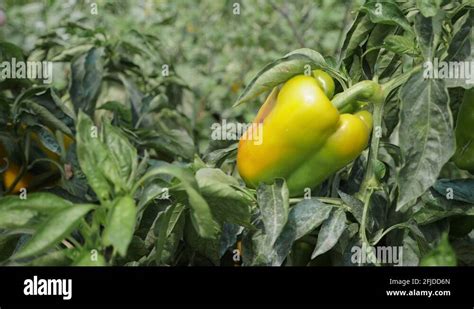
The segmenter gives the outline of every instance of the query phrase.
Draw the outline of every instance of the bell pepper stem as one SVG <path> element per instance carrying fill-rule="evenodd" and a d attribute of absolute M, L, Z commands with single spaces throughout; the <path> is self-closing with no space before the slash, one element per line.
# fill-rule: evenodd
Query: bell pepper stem
<path fill-rule="evenodd" d="M 332 104 L 340 111 L 344 109 L 347 105 L 351 104 L 357 100 L 367 100 L 373 103 L 377 103 L 383 100 L 383 94 L 380 86 L 377 82 L 369 80 L 365 80 L 358 83 L 354 85 L 348 89 L 336 95 L 332 100 Z"/>
<path fill-rule="evenodd" d="M 372 187 L 378 187 L 378 182 L 375 177 L 374 168 L 378 155 L 378 151 L 381 134 L 381 128 L 383 109 L 385 97 L 385 94 L 381 86 L 378 82 L 370 80 L 365 80 L 354 85 L 350 88 L 334 97 L 332 103 L 339 111 L 344 111 L 350 103 L 351 104 L 357 100 L 365 100 L 370 102 L 373 106 L 373 122 L 374 124 L 372 137 L 370 147 L 366 173 L 361 187 L 361 191 L 366 191 L 367 188 Z M 365 193 L 361 192 L 365 197 Z"/>

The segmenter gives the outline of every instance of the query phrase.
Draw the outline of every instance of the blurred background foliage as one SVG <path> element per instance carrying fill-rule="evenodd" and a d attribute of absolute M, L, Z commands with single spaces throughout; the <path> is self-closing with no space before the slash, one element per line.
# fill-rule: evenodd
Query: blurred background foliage
<path fill-rule="evenodd" d="M 191 91 L 184 91 L 182 99 L 182 111 L 191 119 L 200 153 L 204 152 L 208 147 L 211 124 L 222 119 L 250 122 L 259 106 L 259 102 L 236 108 L 231 107 L 245 84 L 266 64 L 288 52 L 301 47 L 308 47 L 319 51 L 325 56 L 338 54 L 344 32 L 354 18 L 354 11 L 363 1 L 315 0 L 282 1 L 248 0 L 243 1 L 223 0 L 183 1 L 123 0 L 119 1 L 101 0 L 94 1 L 84 0 L 55 0 L 41 1 L 7 0 L 0 5 L 6 11 L 7 22 L 0 30 L 0 39 L 9 41 L 23 48 L 26 54 L 35 50 L 43 43 L 51 44 L 47 37 L 55 36 L 56 43 L 63 47 L 90 43 L 90 36 L 76 34 L 67 24 L 79 24 L 103 33 L 107 41 L 124 41 L 130 43 L 127 47 L 142 46 L 139 35 L 147 35 L 147 43 L 153 37 L 153 45 L 148 51 L 156 55 L 133 60 L 147 76 L 161 74 L 162 64 L 167 64 L 181 78 Z M 61 89 L 68 85 L 67 67 L 63 80 L 56 78 L 58 70 L 65 70 L 55 63 L 55 87 Z M 121 94 L 111 94 L 107 99 L 119 99 Z M 146 79 L 140 89 L 146 93 Z M 115 91 L 111 85 L 107 91 Z"/>

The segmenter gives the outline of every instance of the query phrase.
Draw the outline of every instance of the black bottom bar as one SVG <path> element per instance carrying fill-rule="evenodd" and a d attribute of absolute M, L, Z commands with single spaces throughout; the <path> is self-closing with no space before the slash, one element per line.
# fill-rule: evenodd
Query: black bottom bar
<path fill-rule="evenodd" d="M 9 304 L 55 304 L 63 306 L 83 304 L 258 304 L 270 305 L 275 304 L 346 304 L 427 305 L 432 308 L 437 305 L 445 307 L 449 304 L 460 304 L 455 308 L 473 308 L 474 300 L 474 268 L 339 268 L 335 267 L 331 268 L 206 268 L 202 267 L 188 268 L 127 268 L 123 267 L 97 268 L 46 268 L 0 267 L 0 309 L 9 308 Z M 36 275 L 37 290 L 40 284 L 40 279 L 72 279 L 72 296 L 70 300 L 64 300 L 62 295 L 32 296 L 24 296 L 25 280 L 34 279 Z M 387 293 L 405 293 L 405 296 L 388 296 Z"/>

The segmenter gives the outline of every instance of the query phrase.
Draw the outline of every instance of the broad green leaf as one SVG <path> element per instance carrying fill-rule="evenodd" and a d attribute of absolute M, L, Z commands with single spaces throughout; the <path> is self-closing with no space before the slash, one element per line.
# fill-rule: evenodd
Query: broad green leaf
<path fill-rule="evenodd" d="M 183 213 L 184 209 L 184 205 L 180 204 L 170 205 L 164 212 L 159 213 L 154 229 L 154 232 L 156 237 L 155 254 L 156 261 L 158 265 L 166 264 L 170 260 L 169 258 L 173 255 L 182 236 L 184 224 L 184 217 Z"/>
<path fill-rule="evenodd" d="M 358 199 L 339 190 L 338 189 L 338 193 L 345 205 L 349 206 L 350 207 L 350 211 L 356 220 L 360 223 L 362 222 L 363 210 L 364 205 L 362 201 Z"/>
<path fill-rule="evenodd" d="M 322 254 L 330 250 L 336 244 L 343 232 L 346 226 L 346 217 L 345 213 L 342 209 L 337 209 L 330 213 L 329 218 L 324 221 L 319 232 L 316 246 L 312 254 L 311 259 L 313 259 Z"/>
<path fill-rule="evenodd" d="M 82 110 L 87 114 L 91 115 L 95 109 L 95 104 L 99 94 L 103 76 L 103 59 L 104 49 L 94 47 L 87 52 L 81 55 L 74 60 L 71 65 L 71 85 L 69 91 L 74 107 L 75 111 Z"/>
<path fill-rule="evenodd" d="M 415 22 L 414 26 L 417 40 L 420 47 L 423 53 L 425 60 L 432 61 L 436 55 L 435 54 L 436 48 L 438 44 L 441 31 L 442 33 L 442 20 L 440 20 L 441 17 L 436 16 L 432 18 L 425 18 L 420 14 L 416 15 Z"/>
<path fill-rule="evenodd" d="M 267 236 L 268 246 L 272 247 L 275 242 L 282 231 L 288 219 L 289 203 L 289 194 L 286 182 L 282 179 L 276 179 L 273 185 L 260 184 L 257 190 L 257 200 L 265 230 L 265 235 Z"/>
<path fill-rule="evenodd" d="M 360 10 L 368 15 L 370 19 L 373 23 L 379 23 L 398 26 L 402 27 L 405 31 L 409 32 L 413 31 L 409 23 L 396 3 L 389 1 L 369 1 L 362 6 Z"/>
<path fill-rule="evenodd" d="M 224 223 L 224 224 L 222 228 L 222 233 L 220 239 L 220 247 L 219 254 L 221 258 L 224 255 L 227 250 L 231 249 L 233 248 L 231 247 L 236 245 L 238 239 L 238 235 L 241 234 L 244 228 L 240 226 L 233 224 Z"/>
<path fill-rule="evenodd" d="M 420 249 L 415 239 L 412 238 L 410 234 L 406 233 L 403 239 L 403 256 L 402 265 L 405 266 L 418 266 L 419 264 L 421 253 L 420 254 Z"/>
<path fill-rule="evenodd" d="M 322 69 L 333 75 L 337 76 L 341 78 L 340 74 L 327 63 L 322 55 L 315 51 L 307 48 L 302 48 L 289 53 L 282 58 L 274 61 L 263 68 L 250 82 L 239 97 L 234 105 L 235 106 L 239 105 L 252 99 L 263 93 L 271 90 L 276 86 L 286 81 L 292 77 L 299 74 L 303 74 L 307 65 L 311 65 L 311 70 L 318 69 Z"/>
<path fill-rule="evenodd" d="M 139 112 L 142 108 L 141 104 L 142 104 L 143 95 L 133 81 L 123 74 L 119 72 L 118 77 L 124 86 L 126 90 L 129 101 L 132 117 L 132 121 L 135 123 L 138 119 Z"/>
<path fill-rule="evenodd" d="M 295 240 L 299 239 L 313 230 L 319 226 L 323 221 L 327 219 L 333 207 L 331 205 L 325 204 L 314 198 L 310 199 L 306 199 L 293 206 L 289 212 L 287 225 L 293 225 L 295 228 Z"/>
<path fill-rule="evenodd" d="M 72 112 L 61 99 L 53 88 L 47 88 L 44 92 L 35 94 L 31 97 L 31 101 L 33 101 L 38 104 L 42 107 L 48 111 L 41 120 L 41 123 L 46 125 L 53 131 L 58 130 L 71 137 L 74 130 L 74 121 L 72 117 Z M 32 109 L 35 109 L 35 106 L 32 106 Z M 40 120 L 37 116 L 36 119 Z M 41 114 L 36 114 L 38 116 Z"/>
<path fill-rule="evenodd" d="M 58 196 L 54 194 L 50 193 L 42 192 L 32 193 L 28 194 L 27 198 L 23 199 L 18 196 L 7 196 L 0 199 L 0 213 L 4 210 L 11 209 L 19 209 L 23 210 L 26 209 L 39 212 L 46 213 L 50 213 L 56 210 L 71 207 L 73 203 Z"/>
<path fill-rule="evenodd" d="M 9 208 L 0 210 L 0 229 L 13 229 L 22 227 L 27 226 L 32 219 L 37 215 L 37 212 L 29 209 L 20 209 L 16 208 L 10 209 Z"/>
<path fill-rule="evenodd" d="M 456 179 L 452 180 L 448 179 L 440 179 L 435 182 L 432 188 L 442 195 L 449 199 L 452 199 L 468 203 L 474 204 L 474 179 Z"/>
<path fill-rule="evenodd" d="M 219 255 L 220 247 L 220 242 L 219 237 L 214 236 L 214 238 L 206 238 L 200 237 L 199 233 L 196 229 L 194 224 L 190 224 L 188 218 L 186 218 L 184 226 L 184 233 L 183 235 L 185 243 L 190 249 L 196 251 L 196 252 L 210 260 L 214 266 L 220 265 L 220 253 Z M 209 261 L 206 262 L 209 264 Z"/>
<path fill-rule="evenodd" d="M 416 49 L 415 42 L 407 36 L 394 35 L 390 35 L 385 38 L 384 43 L 384 47 L 388 50 L 400 55 L 418 56 L 418 50 Z"/>
<path fill-rule="evenodd" d="M 442 0 L 417 0 L 416 3 L 417 8 L 419 9 L 423 16 L 427 17 L 431 17 L 435 16 L 438 12 L 439 11 Z"/>
<path fill-rule="evenodd" d="M 107 222 L 103 234 L 103 244 L 106 246 L 112 245 L 121 256 L 125 256 L 129 245 L 134 233 L 136 221 L 136 208 L 135 201 L 129 196 L 124 196 L 117 199 L 109 212 Z"/>
<path fill-rule="evenodd" d="M 40 126 L 35 126 L 33 130 L 37 132 L 36 133 L 39 139 L 39 142 L 46 148 L 50 151 L 58 155 L 62 154 L 61 153 L 61 148 L 54 135 L 51 131 L 44 127 Z"/>
<path fill-rule="evenodd" d="M 448 56 L 446 60 L 453 61 L 463 61 L 467 59 L 471 56 L 471 60 L 474 56 L 471 51 L 472 42 L 473 38 L 472 29 L 473 18 L 474 14 L 472 9 L 459 19 L 454 26 L 454 36 L 452 39 L 448 49 Z"/>
<path fill-rule="evenodd" d="M 382 49 L 385 39 L 396 32 L 396 26 L 383 24 L 376 24 L 371 32 L 369 37 L 365 46 L 365 54 L 364 58 L 376 76 L 380 76 L 383 71 L 387 67 L 385 58 L 392 56 L 393 57 L 392 61 L 397 59 L 388 50 Z"/>
<path fill-rule="evenodd" d="M 94 205 L 82 204 L 78 204 L 71 207 L 60 209 L 53 214 L 49 219 L 42 223 L 30 240 L 22 247 L 20 251 L 13 255 L 12 259 L 19 259 L 37 255 L 54 246 L 70 234 L 79 223 L 82 218 L 91 210 L 96 206 Z"/>
<path fill-rule="evenodd" d="M 474 215 L 474 206 L 463 202 L 460 202 L 455 199 L 447 199 L 449 193 L 449 197 L 454 197 L 454 192 L 446 192 L 441 195 L 435 192 L 435 190 L 429 190 L 423 194 L 417 204 L 413 206 L 414 212 L 412 216 L 419 226 L 439 221 L 445 218 L 460 215 Z"/>
<path fill-rule="evenodd" d="M 358 48 L 367 41 L 369 35 L 375 26 L 370 20 L 367 16 L 359 14 L 357 18 L 352 26 L 350 30 L 346 35 L 345 41 L 344 41 L 342 49 L 343 55 L 343 59 L 350 57 L 355 51 Z"/>
<path fill-rule="evenodd" d="M 220 169 L 207 168 L 203 168 L 198 170 L 195 176 L 201 193 L 208 203 L 215 218 L 222 223 L 232 223 L 244 226 L 250 226 L 251 211 L 250 206 L 252 201 L 239 190 L 235 188 L 240 186 L 238 182 L 234 177 L 227 175 Z"/>
<path fill-rule="evenodd" d="M 206 155 L 205 160 L 208 164 L 211 164 L 215 166 L 215 167 L 219 167 L 224 163 L 226 159 L 231 158 L 236 156 L 237 151 L 238 143 L 234 143 L 229 146 L 228 147 L 214 150 Z"/>
<path fill-rule="evenodd" d="M 333 208 L 331 205 L 325 204 L 314 198 L 311 199 L 303 200 L 291 208 L 288 216 L 288 220 L 283 230 L 276 241 L 274 246 L 274 250 L 272 258 L 272 266 L 280 266 L 289 254 L 294 242 L 312 231 L 320 225 L 323 221 L 327 219 Z"/>
<path fill-rule="evenodd" d="M 75 56 L 86 53 L 93 47 L 94 47 L 93 44 L 82 44 L 84 45 L 79 45 L 68 48 L 61 50 L 61 52 L 52 56 L 49 60 L 53 62 L 70 62 L 74 56 Z"/>
<path fill-rule="evenodd" d="M 448 93 L 441 80 L 424 79 L 421 72 L 412 76 L 400 90 L 401 105 L 400 110 L 400 127 L 399 132 L 400 146 L 404 159 L 404 163 L 399 172 L 398 178 L 399 194 L 397 210 L 420 196 L 430 187 L 434 184 L 443 166 L 454 155 L 455 147 L 453 128 L 453 121 L 449 106 L 449 98 Z"/>
<path fill-rule="evenodd" d="M 86 114 L 80 111 L 78 116 L 76 142 L 77 142 L 77 155 L 81 169 L 86 176 L 89 184 L 101 201 L 108 200 L 114 188 L 118 191 L 125 187 L 125 179 L 120 175 L 119 168 L 115 162 L 111 157 L 109 150 L 105 144 L 101 142 L 98 129 Z"/>
<path fill-rule="evenodd" d="M 26 264 L 26 266 L 39 266 L 43 267 L 48 266 L 56 266 L 54 267 L 63 266 L 69 266 L 72 260 L 71 255 L 73 249 L 64 249 L 60 250 L 49 252 L 44 255 L 34 259 Z"/>
<path fill-rule="evenodd" d="M 132 145 L 124 134 L 119 129 L 115 127 L 110 124 L 106 123 L 104 126 L 104 135 L 105 143 L 108 148 L 109 153 L 111 159 L 115 161 L 116 165 L 119 169 L 119 175 L 129 183 L 133 180 L 138 165 L 137 152 L 136 148 Z"/>
<path fill-rule="evenodd" d="M 169 165 L 160 166 L 152 169 L 143 176 L 139 182 L 140 185 L 145 181 L 161 174 L 173 176 L 180 180 L 183 188 L 186 192 L 188 196 L 189 205 L 191 209 L 191 219 L 194 226 L 202 238 L 215 238 L 220 230 L 220 227 L 214 219 L 209 206 L 204 198 L 200 194 L 198 185 L 195 178 L 193 176 L 189 171 L 174 165 L 168 164 Z"/>
<path fill-rule="evenodd" d="M 26 106 L 34 112 L 35 116 L 42 120 L 45 124 L 52 128 L 55 128 L 70 136 L 72 135 L 70 128 L 66 125 L 59 119 L 50 111 L 45 107 L 37 103 L 27 100 L 26 102 Z"/>
<path fill-rule="evenodd" d="M 243 254 L 242 258 L 244 266 L 264 266 L 277 265 L 279 261 L 274 249 L 273 246 L 269 246 L 269 237 L 264 232 L 263 226 L 260 223 L 257 230 L 252 230 L 244 229 L 242 241 L 242 248 Z M 281 242 L 285 244 L 288 242 Z M 284 251 L 284 247 L 281 251 Z"/>

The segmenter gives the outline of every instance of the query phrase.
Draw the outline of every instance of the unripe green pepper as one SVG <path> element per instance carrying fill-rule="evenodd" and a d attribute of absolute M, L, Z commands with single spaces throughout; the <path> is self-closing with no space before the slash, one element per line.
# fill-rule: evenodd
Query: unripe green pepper
<path fill-rule="evenodd" d="M 335 89 L 335 84 L 333 78 L 327 73 L 321 70 L 317 69 L 312 72 L 313 77 L 315 78 L 318 84 L 323 91 L 329 99 L 332 99 L 334 95 Z"/>
<path fill-rule="evenodd" d="M 454 162 L 459 168 L 467 170 L 471 173 L 474 173 L 474 87 L 465 92 L 462 104 L 461 104 L 458 115 L 455 132 L 457 148 L 453 160 Z"/>
<path fill-rule="evenodd" d="M 358 157 L 367 146 L 372 128 L 372 115 L 367 111 L 360 111 L 353 114 L 346 113 L 340 114 L 338 110 L 328 97 L 334 92 L 334 86 L 330 86 L 331 82 L 320 83 L 325 73 L 335 85 L 331 77 L 324 72 L 313 72 L 313 76 L 298 75 L 290 79 L 280 88 L 274 89 L 258 112 L 254 122 L 263 125 L 261 143 L 256 143 L 250 138 L 240 138 L 237 157 L 237 165 L 239 173 L 248 186 L 257 187 L 261 182 L 272 183 L 275 178 L 285 178 L 290 192 L 291 196 L 303 194 L 305 188 L 312 188 L 319 184 L 331 175 Z M 247 137 L 252 135 L 247 132 Z"/>

